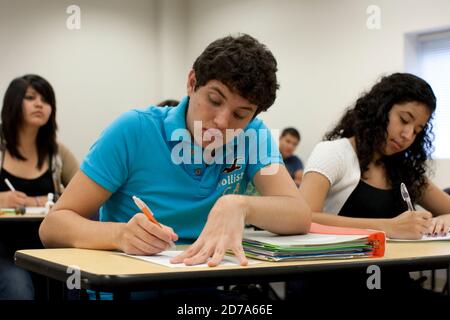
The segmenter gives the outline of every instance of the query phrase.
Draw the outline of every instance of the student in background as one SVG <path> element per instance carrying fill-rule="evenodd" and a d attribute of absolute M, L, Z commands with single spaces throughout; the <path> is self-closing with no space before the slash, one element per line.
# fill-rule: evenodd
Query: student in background
<path fill-rule="evenodd" d="M 63 186 L 67 184 L 78 169 L 77 160 L 67 148 L 56 140 L 56 105 L 54 91 L 50 84 L 40 76 L 34 75 L 27 75 L 15 79 L 11 82 L 5 94 L 1 114 L 0 161 L 0 207 L 16 208 L 27 206 L 44 206 L 48 193 L 61 194 Z M 12 255 L 17 248 L 13 248 L 4 243 L 0 243 L 0 299 L 33 299 L 33 287 L 30 277 L 27 272 L 16 267 L 12 260 Z M 6 177 L 14 187 L 16 191 L 11 191 L 4 181 Z"/>
<path fill-rule="evenodd" d="M 335 128 L 325 135 L 325 140 L 316 146 L 307 162 L 300 191 L 312 209 L 314 222 L 329 225 L 373 229 L 385 231 L 388 238 L 409 239 L 418 239 L 427 234 L 436 235 L 446 233 L 450 227 L 450 197 L 437 187 L 426 175 L 427 170 L 426 161 L 430 155 L 432 144 L 430 120 L 436 108 L 436 98 L 430 86 L 422 79 L 410 74 L 396 73 L 382 78 L 372 89 L 357 100 L 355 106 L 347 110 Z M 402 288 L 405 294 L 416 294 L 421 291 L 415 289 L 407 272 L 393 273 L 382 272 L 384 289 Z M 404 183 L 409 191 L 412 201 L 426 209 L 411 212 L 403 200 L 400 191 L 400 183 Z M 358 278 L 360 287 L 367 292 L 365 279 Z M 346 288 L 354 288 L 349 284 Z"/>
<path fill-rule="evenodd" d="M 163 107 L 166 106 L 174 107 L 178 105 L 180 101 L 172 99 L 166 99 L 168 100 L 164 100 L 158 103 L 157 106 Z"/>
<path fill-rule="evenodd" d="M 38 75 L 26 75 L 13 80 L 5 93 L 1 115 L 0 154 L 1 158 L 0 175 L 0 207 L 44 206 L 47 199 L 47 194 L 51 192 L 58 196 L 62 193 L 63 186 L 67 184 L 78 169 L 78 162 L 72 153 L 61 143 L 56 141 L 56 103 L 53 89 L 47 81 Z M 5 177 L 9 180 L 17 191 L 13 193 L 4 182 Z"/>
<path fill-rule="evenodd" d="M 293 179 L 297 186 L 300 186 L 302 180 L 303 170 L 303 164 L 300 158 L 297 157 L 294 153 L 300 142 L 301 138 L 299 131 L 292 127 L 290 127 L 283 130 L 279 139 L 279 146 L 280 152 L 283 158 L 286 168 Z"/>
<path fill-rule="evenodd" d="M 133 110 L 124 114 L 105 130 L 89 152 L 76 175 L 60 199 L 41 225 L 40 236 L 46 247 L 73 247 L 118 250 L 133 254 L 152 255 L 169 248 L 170 242 L 193 243 L 185 252 L 173 259 L 172 263 L 198 264 L 206 262 L 211 266 L 218 266 L 227 250 L 233 251 L 241 265 L 248 264 L 241 247 L 245 222 L 281 234 L 305 233 L 309 230 L 310 211 L 288 174 L 277 148 L 268 148 L 274 144 L 269 130 L 256 116 L 274 103 L 278 86 L 276 78 L 277 62 L 267 48 L 249 35 L 240 35 L 235 37 L 230 36 L 213 41 L 196 60 L 187 78 L 187 95 L 176 108 L 149 107 L 145 110 Z M 226 159 L 227 147 L 237 136 L 228 134 L 226 129 L 265 130 L 269 133 L 257 141 L 256 148 L 270 149 L 266 156 L 254 158 L 255 162 L 249 162 L 249 148 L 245 148 L 246 156 Z M 132 199 L 134 194 L 146 202 L 163 228 L 151 223 L 136 207 Z M 188 158 L 200 154 L 201 163 L 192 163 L 183 159 L 180 164 L 175 159 L 182 142 L 189 148 L 180 152 Z M 241 196 L 248 182 L 252 180 L 261 192 L 261 197 Z M 220 162 L 207 163 L 204 152 L 212 149 L 213 158 L 223 150 Z M 90 221 L 88 217 L 100 207 L 101 222 Z M 214 139 L 207 138 L 207 134 L 215 134 Z"/>
<path fill-rule="evenodd" d="M 303 169 L 303 164 L 301 160 L 297 156 L 293 154 L 299 143 L 301 138 L 298 130 L 292 127 L 284 129 L 281 134 L 279 140 L 279 149 L 285 165 L 288 172 L 298 188 L 302 180 Z M 259 196 L 260 194 L 253 183 L 250 182 L 247 187 L 245 194 L 252 196 Z"/>

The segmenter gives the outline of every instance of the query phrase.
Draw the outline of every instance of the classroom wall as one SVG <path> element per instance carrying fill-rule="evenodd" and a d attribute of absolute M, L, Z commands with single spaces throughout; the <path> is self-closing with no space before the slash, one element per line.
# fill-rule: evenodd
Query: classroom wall
<path fill-rule="evenodd" d="M 183 0 L 156 0 L 157 12 L 157 33 L 159 50 L 158 51 L 158 61 L 162 72 L 159 76 L 161 85 L 160 95 L 162 100 L 167 99 L 179 99 L 186 94 L 187 75 L 192 65 L 193 61 L 186 59 L 187 36 L 188 32 L 187 28 L 189 16 L 186 13 L 189 7 L 189 1 Z"/>
<path fill-rule="evenodd" d="M 81 0 L 77 2 L 81 9 L 81 30 L 69 31 L 65 25 L 68 14 L 64 11 L 74 1 L 56 0 L 0 0 L 0 92 L 1 96 L 13 77 L 30 72 L 41 74 L 54 84 L 58 102 L 59 137 L 68 144 L 80 160 L 103 128 L 118 115 L 129 108 L 144 106 L 168 98 L 179 98 L 186 93 L 186 78 L 193 61 L 210 41 L 230 33 L 245 32 L 257 37 L 271 49 L 278 60 L 280 89 L 275 105 L 262 117 L 271 128 L 279 129 L 293 125 L 300 129 L 303 139 L 298 154 L 305 161 L 313 147 L 349 105 L 381 75 L 404 70 L 404 33 L 450 27 L 450 2 L 446 0 L 381 0 L 377 1 L 351 0 L 330 1 L 326 0 L 172 0 Z M 436 173 L 435 182 L 442 187 L 450 185 L 450 159 L 435 162 Z M 381 30 L 369 30 L 366 25 L 368 17 L 366 10 L 369 5 L 378 5 L 381 10 Z"/>
<path fill-rule="evenodd" d="M 0 94 L 2 98 L 7 86 L 12 79 L 27 73 L 36 73 L 46 78 L 54 87 L 57 98 L 57 119 L 59 126 L 59 137 L 76 155 L 80 161 L 103 128 L 121 113 L 132 107 L 146 106 L 160 98 L 158 76 L 161 72 L 157 52 L 158 46 L 156 11 L 155 1 L 135 0 L 130 3 L 120 0 L 77 0 L 76 4 L 81 8 L 81 30 L 70 30 L 66 29 L 66 21 L 69 16 L 66 12 L 67 7 L 75 2 L 62 0 L 0 0 Z"/>
<path fill-rule="evenodd" d="M 380 75 L 404 70 L 404 37 L 405 33 L 450 27 L 450 1 L 446 0 L 423 1 L 419 0 L 368 0 L 341 0 L 337 1 L 321 0 L 308 1 L 234 0 L 192 0 L 189 8 L 188 33 L 188 48 L 187 59 L 191 60 L 213 39 L 233 32 L 244 32 L 254 35 L 270 48 L 278 60 L 280 89 L 276 103 L 263 117 L 269 127 L 281 129 L 286 126 L 294 125 L 299 128 L 304 138 L 297 154 L 306 160 L 313 147 L 321 138 L 326 131 L 331 128 L 346 107 L 353 103 L 361 92 L 370 88 Z M 450 185 L 450 160 L 439 160 L 434 164 L 436 171 L 434 181 L 442 187 Z M 377 30 L 369 30 L 366 25 L 369 16 L 366 12 L 368 5 L 378 5 L 381 10 L 381 28 Z"/>

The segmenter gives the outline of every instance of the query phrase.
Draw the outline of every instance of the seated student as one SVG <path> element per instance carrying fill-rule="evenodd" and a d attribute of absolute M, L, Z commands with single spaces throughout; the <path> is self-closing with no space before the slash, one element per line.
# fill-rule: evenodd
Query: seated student
<path fill-rule="evenodd" d="M 195 61 L 187 80 L 187 97 L 183 98 L 178 106 L 173 108 L 150 107 L 144 110 L 132 110 L 121 116 L 103 132 L 84 160 L 79 171 L 53 209 L 41 224 L 40 237 L 46 247 L 73 247 L 123 251 L 130 254 L 151 255 L 169 248 L 171 241 L 182 243 L 194 243 L 185 251 L 171 261 L 191 265 L 207 262 L 209 266 L 218 266 L 228 249 L 233 252 L 242 266 L 248 264 L 241 244 L 245 222 L 281 234 L 307 233 L 310 225 L 310 211 L 282 163 L 278 150 L 269 147 L 275 144 L 267 128 L 256 116 L 274 103 L 278 86 L 276 78 L 277 63 L 272 54 L 265 46 L 249 35 L 229 36 L 213 41 Z M 232 142 L 251 131 L 265 133 L 257 136 L 257 141 L 240 156 L 227 157 L 234 149 Z M 148 204 L 163 228 L 151 223 L 137 208 L 131 199 L 134 194 Z M 262 197 L 248 197 L 241 195 L 248 182 L 252 180 L 261 192 Z M 101 223 L 88 219 L 100 206 Z M 228 134 L 230 129 L 244 129 L 238 136 Z M 265 156 L 252 157 L 262 149 L 269 150 Z"/>
<path fill-rule="evenodd" d="M 279 140 L 279 146 L 280 152 L 283 158 L 284 163 L 289 173 L 293 179 L 297 186 L 300 186 L 302 178 L 303 172 L 303 164 L 300 158 L 297 157 L 294 153 L 300 142 L 301 138 L 299 131 L 293 127 L 289 127 L 284 129 L 281 134 Z"/>
<path fill-rule="evenodd" d="M 164 100 L 158 103 L 157 106 L 164 107 L 164 106 L 168 106 L 173 107 L 178 105 L 180 101 L 172 99 L 166 99 L 168 100 Z"/>
<path fill-rule="evenodd" d="M 301 160 L 297 156 L 293 154 L 298 145 L 300 141 L 300 134 L 297 129 L 290 127 L 284 129 L 281 134 L 279 140 L 279 149 L 283 159 L 283 161 L 290 175 L 298 187 L 300 185 L 303 173 L 303 164 Z M 250 182 L 247 187 L 245 194 L 253 196 L 259 196 L 260 194 L 257 190 L 253 183 Z"/>
<path fill-rule="evenodd" d="M 50 84 L 40 76 L 34 75 L 26 75 L 15 79 L 11 82 L 5 94 L 1 113 L 0 162 L 0 207 L 16 208 L 27 206 L 44 206 L 48 193 L 60 194 L 64 185 L 66 185 L 78 169 L 77 160 L 67 148 L 56 140 L 56 105 L 54 91 Z M 9 243 L 0 243 L 0 299 L 32 299 L 34 295 L 33 285 L 27 272 L 15 266 L 12 259 L 14 251 L 19 248 L 12 248 Z M 16 190 L 12 192 L 3 180 L 8 179 Z"/>
<path fill-rule="evenodd" d="M 437 187 L 426 176 L 426 161 L 429 157 L 432 145 L 430 120 L 436 107 L 436 98 L 430 86 L 423 80 L 411 74 L 397 73 L 382 78 L 373 88 L 358 99 L 354 107 L 348 109 L 335 128 L 325 135 L 325 141 L 319 143 L 314 149 L 306 165 L 300 191 L 312 209 L 314 222 L 328 225 L 385 230 L 387 237 L 403 239 L 419 239 L 426 234 L 440 234 L 448 231 L 450 219 L 450 197 Z M 411 287 L 411 280 L 407 272 L 393 275 L 385 272 L 381 274 L 382 288 L 389 290 L 390 286 L 406 289 Z M 400 193 L 400 183 L 405 183 L 413 202 L 428 210 L 409 211 Z M 357 283 L 366 290 L 367 276 Z M 408 292 L 417 294 L 417 289 Z M 353 288 L 347 283 L 346 288 Z"/>

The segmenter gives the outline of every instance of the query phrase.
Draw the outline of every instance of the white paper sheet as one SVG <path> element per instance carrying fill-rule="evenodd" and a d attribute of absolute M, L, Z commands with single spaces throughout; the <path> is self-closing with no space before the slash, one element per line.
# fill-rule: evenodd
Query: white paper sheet
<path fill-rule="evenodd" d="M 46 208 L 44 207 L 26 207 L 25 210 L 26 210 L 25 213 L 31 215 L 42 215 L 46 213 Z"/>
<path fill-rule="evenodd" d="M 187 266 L 183 263 L 178 264 L 174 264 L 170 263 L 170 259 L 182 253 L 184 251 L 171 251 L 167 250 L 169 251 L 164 251 L 158 254 L 150 256 L 143 256 L 122 254 L 129 257 L 138 259 L 172 268 L 200 267 L 208 267 L 207 263 L 193 266 Z M 218 266 L 234 266 L 238 265 L 237 259 L 233 256 L 229 256 L 225 255 L 222 261 Z M 261 263 L 261 261 L 256 260 L 247 258 L 249 265 L 252 264 Z"/>
<path fill-rule="evenodd" d="M 387 240 L 391 242 L 417 242 L 436 241 L 450 241 L 450 233 L 449 233 L 445 236 L 435 236 L 437 237 L 431 236 L 423 236 L 422 239 L 415 240 L 403 239 L 394 239 L 388 238 Z"/>

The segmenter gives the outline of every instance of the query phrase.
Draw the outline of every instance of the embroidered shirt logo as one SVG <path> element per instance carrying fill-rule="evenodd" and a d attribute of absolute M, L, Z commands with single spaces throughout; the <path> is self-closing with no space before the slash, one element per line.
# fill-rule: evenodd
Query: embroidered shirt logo
<path fill-rule="evenodd" d="M 223 171 L 223 173 L 232 173 L 234 171 L 241 169 L 241 166 L 239 165 L 237 165 L 237 161 L 241 158 L 235 158 L 232 165 L 230 167 L 226 167 Z"/>

